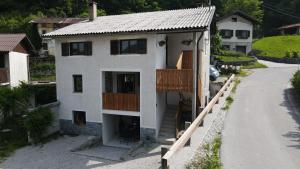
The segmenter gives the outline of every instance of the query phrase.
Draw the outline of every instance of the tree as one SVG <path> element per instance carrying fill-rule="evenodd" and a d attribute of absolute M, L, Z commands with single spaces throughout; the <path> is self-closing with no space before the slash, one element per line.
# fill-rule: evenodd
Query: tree
<path fill-rule="evenodd" d="M 222 7 L 224 8 L 221 14 L 224 15 L 233 12 L 237 10 L 240 10 L 251 16 L 260 22 L 262 22 L 263 16 L 262 4 L 262 0 L 224 0 L 222 1 L 224 6 Z"/>

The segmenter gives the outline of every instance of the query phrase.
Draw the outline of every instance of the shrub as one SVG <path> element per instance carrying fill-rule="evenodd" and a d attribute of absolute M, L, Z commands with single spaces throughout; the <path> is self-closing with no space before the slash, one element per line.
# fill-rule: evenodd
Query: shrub
<path fill-rule="evenodd" d="M 208 144 L 204 145 L 202 154 L 197 154 L 193 160 L 188 164 L 186 165 L 186 169 L 221 169 L 222 166 L 219 155 L 219 151 L 221 146 L 221 139 L 219 135 L 217 138 L 215 138 L 211 144 Z"/>
<path fill-rule="evenodd" d="M 291 54 L 290 51 L 286 51 L 285 56 L 287 58 L 291 58 Z"/>
<path fill-rule="evenodd" d="M 234 51 L 230 51 L 222 50 L 220 55 L 227 56 L 237 57 L 241 57 L 246 56 L 246 54 L 239 52 Z"/>
<path fill-rule="evenodd" d="M 294 75 L 291 81 L 293 86 L 299 95 L 300 95 L 300 71 L 298 70 Z"/>
<path fill-rule="evenodd" d="M 292 51 L 292 58 L 299 58 L 299 54 L 298 51 Z"/>
<path fill-rule="evenodd" d="M 31 112 L 29 112 L 25 118 L 25 122 L 24 123 L 25 127 L 30 134 L 30 136 L 34 143 L 37 143 L 41 141 L 44 135 L 44 134 L 47 130 L 47 129 L 52 123 L 54 119 L 54 117 L 50 109 L 49 108 L 45 108 L 41 107 Z"/>

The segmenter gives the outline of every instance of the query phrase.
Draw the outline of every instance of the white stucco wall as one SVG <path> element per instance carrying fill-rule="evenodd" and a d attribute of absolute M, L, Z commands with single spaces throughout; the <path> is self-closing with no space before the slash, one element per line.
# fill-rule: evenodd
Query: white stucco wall
<path fill-rule="evenodd" d="M 163 118 L 166 108 L 166 92 L 156 92 L 156 131 L 156 136 L 157 138 L 160 128 Z M 162 46 L 159 46 L 159 41 L 165 41 L 166 39 L 166 35 L 162 34 L 157 36 L 156 51 L 155 59 L 156 61 L 156 69 L 165 69 L 166 67 L 166 44 Z"/>
<path fill-rule="evenodd" d="M 28 82 L 28 54 L 21 53 L 17 52 L 10 52 L 9 55 L 9 67 L 10 81 L 10 85 L 11 87 L 15 87 L 19 85 L 21 81 L 26 82 Z"/>
<path fill-rule="evenodd" d="M 218 21 L 216 25 L 217 25 L 218 30 L 225 29 L 233 30 L 233 37 L 229 39 L 222 39 L 222 45 L 230 45 L 231 50 L 235 50 L 236 45 L 247 46 L 247 53 L 251 51 L 252 50 L 253 32 L 253 25 L 251 21 L 247 20 L 244 18 L 237 15 L 232 15 L 232 16 L 225 18 L 222 20 Z M 235 36 L 236 32 L 236 30 L 249 30 L 250 32 L 250 37 L 247 39 L 239 39 Z M 232 19 L 233 17 L 237 18 L 237 22 L 233 22 Z"/>
<path fill-rule="evenodd" d="M 132 34 L 130 35 L 120 35 L 84 36 L 75 38 L 61 39 L 56 39 L 56 68 L 57 90 L 57 95 L 58 99 L 61 103 L 60 110 L 60 118 L 65 119 L 72 120 L 72 111 L 77 110 L 86 111 L 86 120 L 90 122 L 102 122 L 102 113 L 104 113 L 102 106 L 102 71 L 117 71 L 140 72 L 140 114 L 141 127 L 157 129 L 156 116 L 156 68 L 164 65 L 163 61 L 156 63 L 156 57 L 159 58 L 163 56 L 165 52 L 157 45 L 157 41 L 163 38 L 163 35 L 149 34 Z M 123 39 L 134 39 L 136 38 L 147 38 L 147 54 L 114 55 L 110 55 L 110 40 Z M 61 57 L 61 42 L 70 42 L 73 41 L 93 41 L 93 56 L 75 56 Z M 82 74 L 83 80 L 83 93 L 73 93 L 73 74 Z M 110 111 L 110 113 L 118 114 L 120 111 Z M 132 112 L 134 116 L 136 116 L 136 112 Z M 130 115 L 130 111 L 125 115 Z"/>

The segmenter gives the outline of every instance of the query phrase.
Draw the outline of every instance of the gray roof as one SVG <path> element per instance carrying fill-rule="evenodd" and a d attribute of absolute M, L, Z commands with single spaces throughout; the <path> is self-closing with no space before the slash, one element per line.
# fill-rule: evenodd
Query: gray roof
<path fill-rule="evenodd" d="M 177 10 L 161 11 L 128 14 L 118 15 L 114 15 L 98 17 L 93 21 L 83 21 L 57 30 L 46 34 L 43 36 L 50 37 L 56 36 L 75 35 L 98 34 L 126 33 L 135 32 L 168 32 L 185 30 L 206 29 L 210 24 L 213 17 L 215 11 L 215 7 L 198 7 L 200 8 L 181 9 Z"/>

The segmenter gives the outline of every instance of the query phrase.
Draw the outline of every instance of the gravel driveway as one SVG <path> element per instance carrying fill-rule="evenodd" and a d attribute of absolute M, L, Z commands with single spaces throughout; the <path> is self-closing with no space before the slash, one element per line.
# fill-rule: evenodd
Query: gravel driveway
<path fill-rule="evenodd" d="M 115 169 L 139 169 L 143 168 L 148 169 L 159 168 L 160 164 L 160 147 L 155 147 L 149 148 L 147 152 L 143 152 L 134 157 L 122 162 L 118 162 L 114 161 L 106 160 L 99 158 L 90 157 L 90 156 L 79 155 L 70 151 L 72 149 L 79 146 L 87 140 L 87 136 L 81 136 L 73 137 L 65 136 L 50 142 L 46 144 L 42 147 L 36 146 L 28 146 L 20 149 L 14 154 L 6 160 L 0 165 L 0 169 L 108 169 L 106 168 Z"/>
<path fill-rule="evenodd" d="M 223 134 L 221 152 L 221 159 L 225 169 L 300 169 L 300 116 L 299 107 L 296 103 L 300 104 L 294 97 L 294 93 L 290 86 L 289 82 L 294 72 L 298 69 L 298 65 L 290 65 L 273 63 L 262 61 L 263 63 L 268 65 L 271 68 L 265 69 L 254 70 L 251 75 L 243 79 L 235 94 L 234 101 L 226 118 Z"/>

